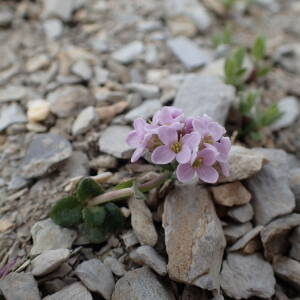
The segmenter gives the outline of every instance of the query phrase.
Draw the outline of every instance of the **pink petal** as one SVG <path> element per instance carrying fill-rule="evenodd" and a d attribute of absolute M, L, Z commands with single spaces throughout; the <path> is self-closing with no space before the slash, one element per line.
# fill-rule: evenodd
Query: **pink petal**
<path fill-rule="evenodd" d="M 195 169 L 189 164 L 179 164 L 176 170 L 176 175 L 179 181 L 183 183 L 187 182 L 193 179 L 193 178 L 195 174 Z"/>
<path fill-rule="evenodd" d="M 217 149 L 219 153 L 219 157 L 216 159 L 221 162 L 226 162 L 228 159 L 229 152 L 231 147 L 231 142 L 229 138 L 228 137 L 225 137 L 221 138 L 220 142 L 218 142 L 214 144 Z"/>
<path fill-rule="evenodd" d="M 219 175 L 218 173 L 213 167 L 209 166 L 202 165 L 200 168 L 197 168 L 197 173 L 200 179 L 205 182 L 208 183 L 216 183 L 219 177 Z"/>
<path fill-rule="evenodd" d="M 132 130 L 134 131 L 131 131 L 128 135 L 126 140 L 128 145 L 133 148 L 135 148 L 139 145 L 141 137 L 137 134 L 136 130 Z"/>
<path fill-rule="evenodd" d="M 159 119 L 160 111 L 157 111 L 153 116 L 152 120 L 152 124 L 155 125 L 157 125 L 159 121 Z"/>
<path fill-rule="evenodd" d="M 151 159 L 153 163 L 158 164 L 167 164 L 174 160 L 176 155 L 175 152 L 171 151 L 169 147 L 170 146 L 160 146 L 156 148 L 152 153 Z"/>
<path fill-rule="evenodd" d="M 138 147 L 134 152 L 131 158 L 131 162 L 133 163 L 137 161 L 143 154 L 145 149 L 144 147 Z"/>
<path fill-rule="evenodd" d="M 225 128 L 217 123 L 215 122 L 210 122 L 208 125 L 208 127 L 209 135 L 212 136 L 213 140 L 215 141 L 219 141 L 221 138 L 226 132 Z"/>
<path fill-rule="evenodd" d="M 140 118 L 137 119 L 133 121 L 135 122 L 133 124 L 136 131 L 140 134 L 142 134 L 144 132 L 144 128 L 146 123 L 144 119 Z"/>
<path fill-rule="evenodd" d="M 161 110 L 159 117 L 159 120 L 162 125 L 168 124 L 172 123 L 173 120 L 171 116 L 171 112 L 169 107 L 163 107 Z"/>
<path fill-rule="evenodd" d="M 205 120 L 201 119 L 197 118 L 199 119 L 194 119 L 193 122 L 193 127 L 195 130 L 196 131 L 202 136 L 204 136 L 206 134 L 207 130 L 207 124 L 208 124 Z"/>
<path fill-rule="evenodd" d="M 201 140 L 201 135 L 197 132 L 192 132 L 194 133 L 187 134 L 182 138 L 182 142 L 190 147 L 190 149 L 193 149 L 198 148 L 199 145 Z"/>
<path fill-rule="evenodd" d="M 221 167 L 222 172 L 225 177 L 228 177 L 229 175 L 229 165 L 226 161 L 226 163 L 219 163 Z"/>
<path fill-rule="evenodd" d="M 178 141 L 178 135 L 176 130 L 172 128 L 165 126 L 158 128 L 158 135 L 160 139 L 165 145 L 169 145 L 173 144 L 173 143 Z"/>
<path fill-rule="evenodd" d="M 191 155 L 191 150 L 188 146 L 183 144 L 180 152 L 176 154 L 176 159 L 179 163 L 184 164 L 190 161 Z"/>
<path fill-rule="evenodd" d="M 209 144 L 205 144 L 206 148 L 205 148 L 198 153 L 198 157 L 199 156 L 203 158 L 203 164 L 207 166 L 210 166 L 214 164 L 215 163 L 218 156 L 218 153 L 214 146 L 213 146 Z"/>

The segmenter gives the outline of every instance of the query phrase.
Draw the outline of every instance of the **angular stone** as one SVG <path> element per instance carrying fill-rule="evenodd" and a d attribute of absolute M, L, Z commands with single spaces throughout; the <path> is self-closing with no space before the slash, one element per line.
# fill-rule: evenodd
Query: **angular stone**
<path fill-rule="evenodd" d="M 67 85 L 57 89 L 46 97 L 50 104 L 51 110 L 54 114 L 61 118 L 66 117 L 74 116 L 82 109 L 88 106 L 95 104 L 95 100 L 91 93 L 87 89 L 82 86 L 78 85 Z"/>
<path fill-rule="evenodd" d="M 72 133 L 74 136 L 82 134 L 86 132 L 96 123 L 98 119 L 98 115 L 94 107 L 90 106 L 82 110 L 74 122 L 72 128 Z"/>
<path fill-rule="evenodd" d="M 50 58 L 46 55 L 45 54 L 41 54 L 41 55 L 34 56 L 29 59 L 26 64 L 26 71 L 29 73 L 37 72 L 37 71 L 48 68 L 50 64 Z"/>
<path fill-rule="evenodd" d="M 136 251 L 141 261 L 157 273 L 162 276 L 165 276 L 167 273 L 167 265 L 164 258 L 157 253 L 155 249 L 149 246 L 142 246 L 138 248 L 137 247 Z"/>
<path fill-rule="evenodd" d="M 119 62 L 124 64 L 128 64 L 136 60 L 139 55 L 144 51 L 144 46 L 142 42 L 140 41 L 134 41 L 127 45 L 116 51 L 112 54 L 112 58 Z"/>
<path fill-rule="evenodd" d="M 98 259 L 93 259 L 86 261 L 77 266 L 75 273 L 89 290 L 96 293 L 101 295 L 104 299 L 108 300 L 112 298 L 111 297 L 115 284 L 113 276 L 111 271 L 109 267 L 104 264 Z"/>
<path fill-rule="evenodd" d="M 112 300 L 131 300 L 135 299 L 156 300 L 175 300 L 175 298 L 171 292 L 163 286 L 160 279 L 149 269 L 146 267 L 127 272 L 125 276 L 118 280 L 115 287 L 115 290 L 112 296 Z"/>
<path fill-rule="evenodd" d="M 183 110 L 187 117 L 200 116 L 204 114 L 208 115 L 216 121 L 224 124 L 227 117 L 228 111 L 235 97 L 234 87 L 224 84 L 218 77 L 195 75 L 188 75 L 180 87 L 177 94 L 173 105 Z"/>
<path fill-rule="evenodd" d="M 0 104 L 1 102 L 5 102 L 16 101 L 21 100 L 26 96 L 27 92 L 26 88 L 23 86 L 10 85 L 2 89 L 0 89 Z"/>
<path fill-rule="evenodd" d="M 131 212 L 131 224 L 134 231 L 138 239 L 142 245 L 146 245 L 153 246 L 157 243 L 158 237 L 153 221 L 152 216 L 150 209 L 146 206 L 145 201 L 138 199 L 135 197 L 131 197 L 128 202 L 128 205 Z"/>
<path fill-rule="evenodd" d="M 300 214 L 293 213 L 287 216 L 282 217 L 273 221 L 264 228 L 261 233 L 261 238 L 264 248 L 264 254 L 267 259 L 272 259 L 273 256 L 277 255 L 282 254 L 286 251 L 289 246 L 287 242 L 287 236 L 290 230 L 299 225 L 300 225 Z"/>
<path fill-rule="evenodd" d="M 291 242 L 291 247 L 289 255 L 290 257 L 299 261 L 300 263 L 300 226 L 297 226 L 294 230 L 292 234 L 289 239 L 290 244 Z"/>
<path fill-rule="evenodd" d="M 43 22 L 43 27 L 44 31 L 48 38 L 54 39 L 58 38 L 62 35 L 63 31 L 63 24 L 60 20 L 56 19 L 48 19 L 50 20 L 45 20 L 44 24 Z"/>
<path fill-rule="evenodd" d="M 88 175 L 89 171 L 89 159 L 85 153 L 83 152 L 77 151 L 73 151 L 71 157 L 64 163 L 63 168 L 64 172 L 68 178 L 72 178 L 80 176 L 84 176 Z"/>
<path fill-rule="evenodd" d="M 247 223 L 235 225 L 236 224 L 227 226 L 223 229 L 224 231 L 224 233 L 227 243 L 231 244 L 233 243 L 248 232 L 252 229 L 252 224 L 249 222 L 247 222 Z"/>
<path fill-rule="evenodd" d="M 219 274 L 222 261 L 223 253 L 226 243 L 220 221 L 217 216 L 215 210 L 212 200 L 207 190 L 202 186 L 183 185 L 175 188 L 167 197 L 164 204 L 163 222 L 163 226 L 165 230 L 165 240 L 168 257 L 168 271 L 169 277 L 173 280 L 190 284 L 206 289 L 213 290 L 219 290 Z"/>
<path fill-rule="evenodd" d="M 263 260 L 262 256 L 258 254 L 254 254 L 245 256 L 238 253 L 229 253 L 226 260 L 224 261 L 221 274 L 221 287 L 226 295 L 235 299 L 246 299 L 253 297 L 269 298 L 273 296 L 275 292 L 275 280 L 273 270 L 270 264 Z"/>
<path fill-rule="evenodd" d="M 121 277 L 125 275 L 126 274 L 126 270 L 124 264 L 123 264 L 116 259 L 116 258 L 108 256 L 104 260 L 104 264 L 110 268 L 113 273 L 117 276 Z"/>
<path fill-rule="evenodd" d="M 70 157 L 72 153 L 72 148 L 70 143 L 63 137 L 56 134 L 50 133 L 42 134 L 36 135 L 30 144 L 25 157 L 22 162 L 21 167 L 21 175 L 25 178 L 34 178 L 42 176 L 47 173 L 52 171 L 58 167 L 60 163 Z"/>
<path fill-rule="evenodd" d="M 12 272 L 0 280 L 0 288 L 6 300 L 19 300 L 23 299 L 30 300 L 39 300 L 41 299 L 36 281 L 31 274 L 19 273 Z"/>
<path fill-rule="evenodd" d="M 189 39 L 185 37 L 181 36 L 182 37 L 177 37 L 173 39 L 169 40 L 167 44 L 173 53 L 184 65 L 188 70 L 192 70 L 203 66 L 209 63 L 212 59 L 212 53 L 208 50 L 202 49 L 198 47 L 196 43 Z"/>
<path fill-rule="evenodd" d="M 256 224 L 266 224 L 276 217 L 292 212 L 295 207 L 295 198 L 289 186 L 288 179 L 288 169 L 287 156 L 285 152 L 281 150 L 263 149 L 256 149 L 268 159 L 268 163 L 264 165 L 261 171 L 247 180 L 247 186 L 253 197 L 252 203 L 254 210 L 254 217 Z"/>
<path fill-rule="evenodd" d="M 72 284 L 55 293 L 44 298 L 42 299 L 45 300 L 93 300 L 93 298 L 89 291 L 88 291 L 84 285 L 79 282 L 76 282 Z"/>
<path fill-rule="evenodd" d="M 1 110 L 0 111 L 0 132 L 8 127 L 13 124 L 19 123 L 23 123 L 27 122 L 27 119 L 25 114 L 23 110 L 20 105 L 14 103 L 7 106 L 2 106 Z"/>
<path fill-rule="evenodd" d="M 124 117 L 126 121 L 128 121 L 132 122 L 139 117 L 146 119 L 146 120 L 153 116 L 155 112 L 157 112 L 162 106 L 160 101 L 158 100 L 148 100 L 144 102 L 141 105 L 128 112 Z"/>
<path fill-rule="evenodd" d="M 248 203 L 231 209 L 227 212 L 228 216 L 229 216 L 236 221 L 241 223 L 245 223 L 249 221 L 253 218 L 253 210 L 252 206 Z"/>
<path fill-rule="evenodd" d="M 295 208 L 295 212 L 299 212 L 300 214 L 300 168 L 295 168 L 290 171 L 289 182 L 290 187 L 295 197 L 296 206 Z"/>
<path fill-rule="evenodd" d="M 74 74 L 78 76 L 84 80 L 88 81 L 89 80 L 92 78 L 93 74 L 91 67 L 86 61 L 80 60 L 73 65 L 71 69 Z"/>
<path fill-rule="evenodd" d="M 99 142 L 99 147 L 102 152 L 112 155 L 118 158 L 126 159 L 130 158 L 132 151 L 128 144 L 127 145 L 126 139 L 128 135 L 131 130 L 131 128 L 127 126 L 112 125 L 112 126 L 106 128 L 101 134 Z"/>
<path fill-rule="evenodd" d="M 195 286 L 186 286 L 183 291 L 182 296 L 182 300 L 207 300 L 209 299 L 207 293 L 207 291 L 201 289 Z M 214 297 L 214 300 L 217 300 L 218 298 L 219 297 Z"/>
<path fill-rule="evenodd" d="M 61 227 L 57 225 L 50 219 L 47 219 L 42 221 L 35 223 L 31 229 L 31 233 L 33 241 L 33 246 L 30 253 L 33 256 L 37 255 L 47 250 L 56 249 L 67 248 L 71 248 L 72 245 L 77 236 L 76 231 Z"/>
<path fill-rule="evenodd" d="M 47 274 L 55 270 L 56 269 L 64 262 L 69 258 L 70 254 L 70 250 L 66 249 L 55 249 L 53 250 L 48 250 L 44 252 L 32 260 L 31 265 L 32 263 L 32 274 L 35 276 L 42 276 Z"/>
<path fill-rule="evenodd" d="M 220 205 L 231 207 L 236 205 L 240 205 L 248 203 L 251 199 L 251 195 L 245 187 L 238 181 L 236 182 L 230 183 L 211 187 L 211 190 L 213 194 L 215 202 Z"/>
<path fill-rule="evenodd" d="M 154 99 L 159 97 L 160 93 L 159 87 L 155 85 L 146 84 L 138 83 L 130 83 L 126 85 L 126 86 L 129 91 L 132 92 L 138 93 L 140 95 L 144 98 L 149 99 Z"/>

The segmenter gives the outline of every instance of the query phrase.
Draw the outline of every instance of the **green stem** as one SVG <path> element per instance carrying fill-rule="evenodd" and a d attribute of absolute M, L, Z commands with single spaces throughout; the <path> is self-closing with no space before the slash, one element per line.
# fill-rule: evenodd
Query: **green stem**
<path fill-rule="evenodd" d="M 165 172 L 153 179 L 146 183 L 138 185 L 138 187 L 142 192 L 146 192 L 149 191 L 154 188 L 159 186 L 166 181 L 167 178 L 169 178 L 170 174 L 169 172 Z"/>

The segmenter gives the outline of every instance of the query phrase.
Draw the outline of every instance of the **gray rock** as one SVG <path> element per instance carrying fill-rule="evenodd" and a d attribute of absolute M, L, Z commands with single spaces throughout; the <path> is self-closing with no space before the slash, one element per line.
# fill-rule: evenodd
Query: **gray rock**
<path fill-rule="evenodd" d="M 24 86 L 10 85 L 0 90 L 0 102 L 5 102 L 22 100 L 27 94 L 27 91 L 25 87 Z"/>
<path fill-rule="evenodd" d="M 137 247 L 136 251 L 138 255 L 142 262 L 153 270 L 157 273 L 162 276 L 165 276 L 167 273 L 167 265 L 164 258 L 157 253 L 155 249 L 149 246 L 142 246 L 138 248 Z"/>
<path fill-rule="evenodd" d="M 112 125 L 104 130 L 101 134 L 99 142 L 99 146 L 100 150 L 101 151 L 116 157 L 119 158 L 126 159 L 130 158 L 132 151 L 126 141 L 127 136 L 131 130 L 131 128 L 127 126 Z"/>
<path fill-rule="evenodd" d="M 13 124 L 19 123 L 23 123 L 27 122 L 27 119 L 25 114 L 23 110 L 20 105 L 14 103 L 6 106 L 2 106 L 1 110 L 0 111 L 0 132 L 8 127 Z"/>
<path fill-rule="evenodd" d="M 254 210 L 254 217 L 256 224 L 266 224 L 276 217 L 292 212 L 295 207 L 295 199 L 288 182 L 288 169 L 287 156 L 285 152 L 281 150 L 263 149 L 255 149 L 260 152 L 268 159 L 268 163 L 264 165 L 261 171 L 247 180 L 247 186 L 253 197 L 252 203 Z"/>
<path fill-rule="evenodd" d="M 231 225 L 227 226 L 223 229 L 224 231 L 224 233 L 227 243 L 231 244 L 233 243 L 248 232 L 252 229 L 252 224 L 249 222 L 243 224 Z"/>
<path fill-rule="evenodd" d="M 245 256 L 238 253 L 229 253 L 226 260 L 224 261 L 221 274 L 221 286 L 226 295 L 235 299 L 249 298 L 253 296 L 264 298 L 269 298 L 273 296 L 275 292 L 275 280 L 273 270 L 270 264 L 263 260 L 260 254 L 254 254 Z"/>
<path fill-rule="evenodd" d="M 291 244 L 291 248 L 289 254 L 290 257 L 299 261 L 300 261 L 300 226 L 297 226 L 294 230 L 292 234 L 289 239 L 289 241 Z"/>
<path fill-rule="evenodd" d="M 64 164 L 63 168 L 64 172 L 68 178 L 73 178 L 79 176 L 85 176 L 89 174 L 89 160 L 86 154 L 82 152 L 78 151 L 73 151 L 71 156 Z"/>
<path fill-rule="evenodd" d="M 295 212 L 299 212 L 300 214 L 300 167 L 298 168 L 297 166 L 297 168 L 290 170 L 289 183 L 291 189 L 295 197 L 296 206 L 295 208 Z"/>
<path fill-rule="evenodd" d="M 169 277 L 173 280 L 211 290 L 219 290 L 219 274 L 222 262 L 223 252 L 226 244 L 221 224 L 216 214 L 212 200 L 207 190 L 202 186 L 187 186 L 183 185 L 175 188 L 167 197 L 164 204 L 163 222 L 163 226 L 165 230 L 165 237 L 166 249 L 168 256 L 168 271 Z"/>
<path fill-rule="evenodd" d="M 300 73 L 300 43 L 296 43 L 294 44 L 286 44 L 281 46 L 277 49 L 276 50 L 273 56 L 274 61 L 278 63 L 284 68 L 288 71 L 295 73 Z"/>
<path fill-rule="evenodd" d="M 181 36 L 182 37 L 177 37 L 168 41 L 168 45 L 171 50 L 176 57 L 181 61 L 188 70 L 192 70 L 203 66 L 209 63 L 212 59 L 212 53 L 208 50 L 202 49 L 198 47 L 196 43 L 189 39 L 185 37 Z"/>
<path fill-rule="evenodd" d="M 158 237 L 153 221 L 152 216 L 150 209 L 146 206 L 145 201 L 139 199 L 133 196 L 129 200 L 128 205 L 131 212 L 131 224 L 134 231 L 139 241 L 142 245 L 146 245 L 153 246 L 157 243 Z"/>
<path fill-rule="evenodd" d="M 98 259 L 92 259 L 82 263 L 75 268 L 75 273 L 89 290 L 93 292 L 97 293 L 107 300 L 111 299 L 111 295 L 112 295 L 115 284 L 114 280 L 113 275 L 109 267 L 104 264 Z"/>
<path fill-rule="evenodd" d="M 298 261 L 291 259 L 287 257 L 276 257 L 273 264 L 274 271 L 276 275 L 289 283 L 293 286 L 298 290 L 300 290 L 300 264 Z"/>
<path fill-rule="evenodd" d="M 29 184 L 30 180 L 28 180 L 21 176 L 17 173 L 13 175 L 8 185 L 8 190 L 12 191 L 16 191 L 21 189 L 25 187 Z"/>
<path fill-rule="evenodd" d="M 277 130 L 288 127 L 294 123 L 298 117 L 300 112 L 299 110 L 299 106 L 298 101 L 295 97 L 288 97 L 284 98 L 278 102 L 278 108 L 283 114 L 280 119 L 279 119 L 270 126 L 271 130 Z"/>
<path fill-rule="evenodd" d="M 91 67 L 86 61 L 80 60 L 73 65 L 71 69 L 74 75 L 76 75 L 83 79 L 87 81 L 91 79 L 93 75 Z"/>
<path fill-rule="evenodd" d="M 10 26 L 14 19 L 14 14 L 12 10 L 7 7 L 6 9 L 5 5 L 0 11 L 0 26 L 3 27 Z"/>
<path fill-rule="evenodd" d="M 121 237 L 125 245 L 125 246 L 127 249 L 132 247 L 140 243 L 139 242 L 139 241 L 134 231 L 131 230 L 127 232 L 122 235 Z"/>
<path fill-rule="evenodd" d="M 125 275 L 126 273 L 125 265 L 118 261 L 116 258 L 108 256 L 108 257 L 105 258 L 103 263 L 110 268 L 113 273 L 117 276 L 121 277 Z"/>
<path fill-rule="evenodd" d="M 4 278 L 0 280 L 0 288 L 6 300 L 19 300 L 23 299 L 30 300 L 39 300 L 41 299 L 36 281 L 31 274 L 18 273 L 12 272 Z"/>
<path fill-rule="evenodd" d="M 102 68 L 98 66 L 96 66 L 94 67 L 95 81 L 97 85 L 102 85 L 106 83 L 108 81 L 110 73 L 107 69 Z"/>
<path fill-rule="evenodd" d="M 32 257 L 33 256 L 40 254 L 45 251 L 53 249 L 57 249 L 66 248 L 66 249 L 71 248 L 72 245 L 77 236 L 76 231 L 61 227 L 57 225 L 50 219 L 47 219 L 42 221 L 35 223 L 31 229 L 31 233 L 33 241 L 33 246 L 30 253 Z"/>
<path fill-rule="evenodd" d="M 182 295 L 182 300 L 206 300 L 210 299 L 208 297 L 207 291 L 206 291 L 194 286 L 192 286 L 187 285 L 184 289 Z M 219 298 L 215 297 L 214 296 L 213 300 L 217 300 Z"/>
<path fill-rule="evenodd" d="M 90 106 L 82 110 L 74 122 L 72 128 L 72 133 L 74 136 L 82 134 L 87 132 L 98 120 L 98 116 L 96 111 L 94 107 L 92 106 Z"/>
<path fill-rule="evenodd" d="M 112 53 L 112 58 L 119 62 L 124 64 L 128 64 L 133 62 L 141 55 L 144 50 L 144 46 L 142 42 L 140 41 L 134 41 L 118 50 Z"/>
<path fill-rule="evenodd" d="M 147 120 L 148 119 L 153 116 L 155 112 L 157 112 L 162 106 L 160 101 L 158 100 L 148 100 L 144 102 L 139 106 L 128 112 L 125 116 L 125 120 L 128 121 L 132 122 L 139 117 L 141 117 Z"/>
<path fill-rule="evenodd" d="M 100 168 L 107 169 L 113 169 L 117 167 L 118 163 L 117 159 L 115 157 L 108 155 L 107 155 L 103 154 L 105 155 L 100 155 L 91 161 L 89 162 L 91 167 L 93 168 L 100 169 Z"/>
<path fill-rule="evenodd" d="M 60 37 L 62 35 L 64 27 L 63 28 L 63 23 L 58 19 L 48 19 L 50 20 L 45 20 L 44 24 L 43 22 L 43 27 L 44 31 L 48 38 L 52 39 L 56 39 Z"/>
<path fill-rule="evenodd" d="M 144 267 L 131 271 L 127 272 L 125 276 L 118 280 L 115 287 L 115 290 L 112 296 L 112 300 L 131 300 L 135 299 L 154 300 L 175 300 L 175 298 L 170 291 L 165 288 L 159 279 L 149 268 Z"/>
<path fill-rule="evenodd" d="M 150 99 L 154 99 L 159 97 L 160 93 L 159 87 L 155 85 L 146 84 L 138 83 L 130 83 L 126 85 L 126 87 L 130 92 L 134 92 L 140 94 L 143 98 Z"/>
<path fill-rule="evenodd" d="M 199 116 L 206 114 L 213 118 L 214 120 L 224 124 L 227 117 L 228 111 L 235 97 L 234 87 L 225 84 L 217 77 L 196 75 L 188 75 L 180 87 L 174 102 L 174 106 L 181 108 L 188 117 L 195 116 Z"/>
<path fill-rule="evenodd" d="M 290 215 L 282 217 L 273 221 L 264 228 L 261 233 L 261 238 L 264 248 L 264 253 L 266 258 L 269 259 L 277 255 L 285 253 L 289 246 L 286 240 L 287 235 L 292 229 L 300 224 L 300 214 L 290 214 Z"/>
<path fill-rule="evenodd" d="M 93 300 L 93 298 L 89 291 L 88 291 L 84 285 L 78 282 L 76 282 L 72 284 L 55 293 L 44 298 L 42 299 L 45 300 Z"/>
<path fill-rule="evenodd" d="M 241 223 L 245 223 L 249 221 L 253 218 L 253 210 L 252 206 L 248 203 L 237 207 L 235 207 L 229 210 L 227 214 L 233 219 Z"/>
<path fill-rule="evenodd" d="M 48 250 L 44 252 L 32 260 L 31 265 L 32 263 L 32 274 L 35 276 L 42 276 L 47 274 L 55 270 L 56 269 L 64 262 L 69 258 L 70 254 L 70 250 L 66 249 L 55 249 L 53 250 Z"/>
<path fill-rule="evenodd" d="M 76 85 L 67 85 L 57 89 L 53 92 L 48 95 L 47 99 L 50 103 L 51 111 L 59 117 L 67 117 L 76 115 L 80 110 L 88 106 L 91 106 L 95 104 L 95 99 L 87 89 L 82 86 Z"/>
<path fill-rule="evenodd" d="M 21 175 L 25 178 L 36 178 L 44 175 L 47 173 L 52 171 L 58 167 L 60 163 L 70 157 L 72 153 L 72 148 L 70 143 L 63 137 L 56 134 L 50 133 L 45 134 L 40 134 L 36 135 L 30 144 L 25 157 L 22 162 L 21 167 Z"/>

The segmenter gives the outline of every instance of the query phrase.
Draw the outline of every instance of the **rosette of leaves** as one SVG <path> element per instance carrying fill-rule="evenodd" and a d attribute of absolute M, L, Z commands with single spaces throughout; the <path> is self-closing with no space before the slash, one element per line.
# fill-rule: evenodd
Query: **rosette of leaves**
<path fill-rule="evenodd" d="M 98 206 L 89 207 L 87 201 L 103 193 L 104 191 L 98 183 L 92 179 L 87 177 L 80 180 L 76 187 L 76 192 L 72 195 L 60 199 L 51 209 L 50 214 L 51 219 L 57 224 L 61 226 L 70 228 L 80 226 L 91 243 L 102 243 L 114 232 L 124 225 L 125 219 L 118 206 L 113 203 L 108 203 Z"/>

